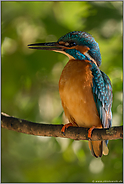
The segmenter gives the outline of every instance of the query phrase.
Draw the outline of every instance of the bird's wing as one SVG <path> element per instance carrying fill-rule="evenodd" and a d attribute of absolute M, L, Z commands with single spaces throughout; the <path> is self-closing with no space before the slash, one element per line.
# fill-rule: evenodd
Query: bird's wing
<path fill-rule="evenodd" d="M 93 63 L 92 66 L 93 83 L 92 89 L 93 91 L 94 101 L 95 101 L 98 112 L 103 128 L 107 128 L 111 127 L 112 115 L 111 109 L 112 103 L 112 88 L 110 80 L 106 74 L 104 73 Z"/>

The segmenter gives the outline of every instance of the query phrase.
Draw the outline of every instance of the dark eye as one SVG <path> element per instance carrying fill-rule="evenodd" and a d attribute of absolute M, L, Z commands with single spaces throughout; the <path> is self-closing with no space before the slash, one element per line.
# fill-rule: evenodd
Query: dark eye
<path fill-rule="evenodd" d="M 71 46 L 75 46 L 77 44 L 74 42 L 70 42 L 69 45 Z"/>
<path fill-rule="evenodd" d="M 76 43 L 74 42 L 65 42 L 65 46 L 71 47 L 76 45 Z"/>

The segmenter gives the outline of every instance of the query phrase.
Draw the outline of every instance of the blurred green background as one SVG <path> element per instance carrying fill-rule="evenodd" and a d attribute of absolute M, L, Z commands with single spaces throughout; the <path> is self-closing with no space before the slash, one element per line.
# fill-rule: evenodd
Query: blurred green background
<path fill-rule="evenodd" d="M 110 77 L 113 89 L 113 107 L 112 105 L 113 118 L 112 125 L 117 126 L 122 125 L 122 48 L 122 2 L 5 2 L 1 2 L 2 22 L 2 41 L 1 45 L 2 81 L 2 111 L 11 115 L 19 118 L 41 123 L 53 123 L 55 124 L 62 123 L 62 108 L 58 90 L 58 83 L 61 72 L 69 58 L 61 54 L 50 51 L 31 50 L 26 46 L 31 43 L 57 41 L 58 38 L 71 31 L 85 31 L 91 34 L 99 44 L 102 57 L 102 64 L 100 68 L 103 71 Z M 47 137 L 41 137 L 23 134 L 8 130 L 2 128 L 2 174 L 2 182 L 91 182 L 106 181 L 110 182 L 114 181 L 122 182 L 123 178 L 122 169 L 122 154 L 123 156 L 122 140 L 117 140 L 109 141 L 109 155 L 97 159 L 92 156 L 89 150 L 87 141 L 74 141 L 70 139 Z"/>

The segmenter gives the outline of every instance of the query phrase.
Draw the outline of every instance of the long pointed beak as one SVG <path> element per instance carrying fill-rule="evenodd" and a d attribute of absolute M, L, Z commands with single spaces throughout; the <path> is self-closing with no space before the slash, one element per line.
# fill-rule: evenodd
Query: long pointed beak
<path fill-rule="evenodd" d="M 27 46 L 31 49 L 35 49 L 46 50 L 61 51 L 63 50 L 63 46 L 62 45 L 58 45 L 60 44 L 56 42 L 51 42 L 49 43 L 42 43 L 30 44 Z"/>

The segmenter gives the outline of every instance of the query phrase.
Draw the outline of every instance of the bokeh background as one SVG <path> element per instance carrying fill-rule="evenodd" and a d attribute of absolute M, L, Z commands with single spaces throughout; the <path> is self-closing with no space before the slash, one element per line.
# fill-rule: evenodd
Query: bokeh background
<path fill-rule="evenodd" d="M 58 90 L 58 83 L 61 72 L 69 58 L 61 54 L 50 51 L 31 50 L 26 46 L 31 43 L 57 41 L 58 38 L 71 31 L 85 31 L 91 34 L 99 44 L 102 57 L 102 64 L 100 69 L 106 73 L 111 79 L 113 91 L 113 107 L 112 105 L 113 118 L 112 125 L 117 126 L 122 125 L 122 61 L 122 2 L 34 2 L 1 2 L 2 28 L 1 58 L 2 68 L 2 111 L 8 114 L 19 118 L 41 123 L 50 123 L 59 124 L 63 123 L 62 116 L 63 111 Z M 87 141 L 75 141 L 70 139 L 49 137 L 42 137 L 24 134 L 4 129 L 2 129 L 2 156 L 2 163 L 1 170 L 2 182 L 99 182 L 111 182 L 115 181 L 122 182 L 123 178 L 122 169 L 122 154 L 123 156 L 122 140 L 117 140 L 109 141 L 109 155 L 97 159 L 92 156 L 89 150 Z"/>

